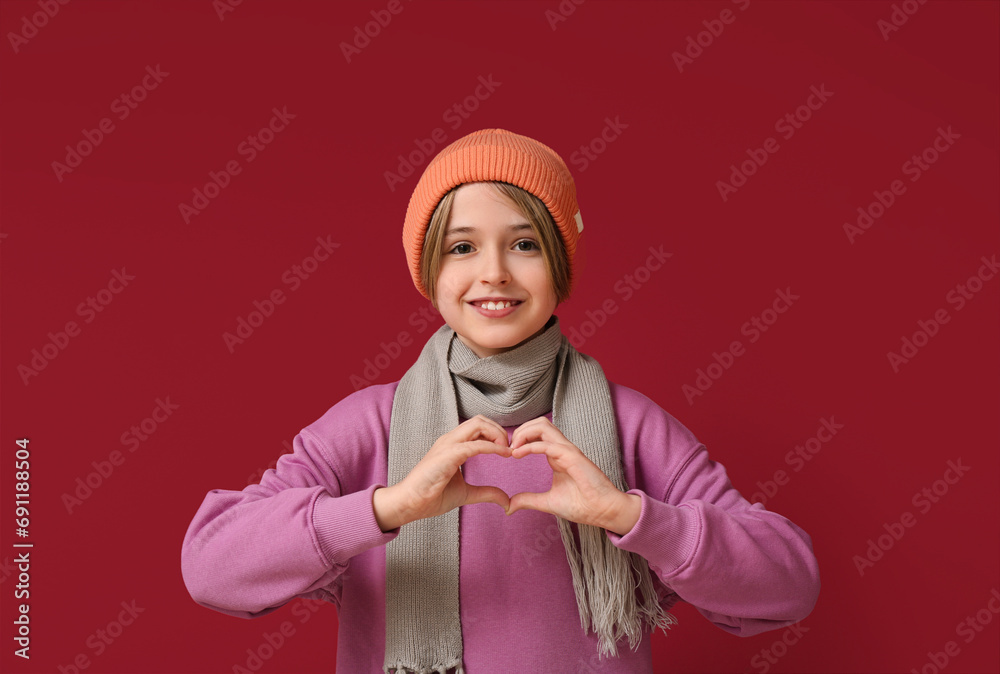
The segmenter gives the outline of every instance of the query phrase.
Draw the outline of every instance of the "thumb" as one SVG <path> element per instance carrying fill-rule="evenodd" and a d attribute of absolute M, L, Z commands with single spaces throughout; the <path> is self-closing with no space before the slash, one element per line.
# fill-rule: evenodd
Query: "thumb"
<path fill-rule="evenodd" d="M 547 507 L 547 494 L 543 493 L 525 492 L 521 492 L 513 496 L 510 500 L 510 505 L 507 510 L 507 515 L 510 515 L 518 510 L 525 509 L 530 509 L 548 512 Z"/>
<path fill-rule="evenodd" d="M 508 495 L 498 487 L 491 486 L 467 485 L 466 500 L 465 505 L 476 503 L 494 503 L 500 506 L 506 510 L 510 502 Z"/>

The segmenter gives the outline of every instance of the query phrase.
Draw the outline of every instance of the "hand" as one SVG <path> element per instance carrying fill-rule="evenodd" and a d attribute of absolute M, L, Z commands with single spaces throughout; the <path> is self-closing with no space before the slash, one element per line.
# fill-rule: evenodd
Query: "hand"
<path fill-rule="evenodd" d="M 510 504 L 506 511 L 508 515 L 521 509 L 533 509 L 549 513 L 573 522 L 601 527 L 623 535 L 630 530 L 639 516 L 639 496 L 626 494 L 616 487 L 600 468 L 584 455 L 582 451 L 572 443 L 545 417 L 539 417 L 524 424 L 514 431 L 510 445 L 513 458 L 518 459 L 530 454 L 545 454 L 553 472 L 552 487 L 544 493 L 521 492 L 510 498 Z"/>
<path fill-rule="evenodd" d="M 491 453 L 506 457 L 511 457 L 506 431 L 496 422 L 478 414 L 437 439 L 432 447 L 403 480 L 394 486 L 374 491 L 376 517 L 384 531 L 415 520 L 438 516 L 462 505 L 487 502 L 496 503 L 506 510 L 510 501 L 508 495 L 498 487 L 470 485 L 465 482 L 460 467 L 470 457 L 479 454 Z"/>

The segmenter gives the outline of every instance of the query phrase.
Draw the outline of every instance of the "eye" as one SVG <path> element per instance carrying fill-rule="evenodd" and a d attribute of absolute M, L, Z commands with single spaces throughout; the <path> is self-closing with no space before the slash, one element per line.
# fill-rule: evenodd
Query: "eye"
<path fill-rule="evenodd" d="M 540 247 L 535 241 L 528 239 L 518 241 L 514 244 L 518 251 L 525 252 L 540 251 Z M 471 244 L 463 242 L 454 245 L 448 250 L 448 254 L 461 255 L 467 254 L 473 250 Z"/>

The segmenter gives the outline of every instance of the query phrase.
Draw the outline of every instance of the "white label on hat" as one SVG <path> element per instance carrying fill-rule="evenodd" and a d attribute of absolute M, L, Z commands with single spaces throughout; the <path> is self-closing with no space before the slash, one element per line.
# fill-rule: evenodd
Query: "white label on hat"
<path fill-rule="evenodd" d="M 578 233 L 583 232 L 583 224 L 581 215 L 580 211 L 576 211 L 575 218 L 578 229 Z"/>

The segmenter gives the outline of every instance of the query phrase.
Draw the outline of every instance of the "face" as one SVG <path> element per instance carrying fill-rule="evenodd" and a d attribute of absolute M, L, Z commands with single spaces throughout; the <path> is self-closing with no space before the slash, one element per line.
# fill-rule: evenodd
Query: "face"
<path fill-rule="evenodd" d="M 525 217 L 506 199 L 486 183 L 466 183 L 456 190 L 445 233 L 436 294 L 437 308 L 446 322 L 469 348 L 481 357 L 488 357 L 511 349 L 541 332 L 556 308 L 557 299 L 539 243 Z M 510 308 L 488 308 L 490 300 L 495 304 L 510 301 Z"/>

